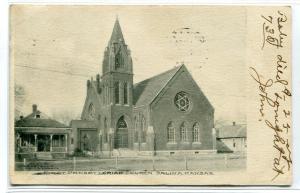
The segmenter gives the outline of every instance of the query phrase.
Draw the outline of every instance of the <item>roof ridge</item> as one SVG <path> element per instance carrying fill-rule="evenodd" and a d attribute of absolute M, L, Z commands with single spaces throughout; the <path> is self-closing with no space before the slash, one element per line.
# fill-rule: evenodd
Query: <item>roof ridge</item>
<path fill-rule="evenodd" d="M 167 80 L 163 87 L 162 87 L 151 101 L 150 104 L 154 101 L 157 97 L 168 84 L 173 78 L 179 70 L 179 69 L 183 68 L 181 67 L 185 65 L 183 64 L 173 69 L 175 70 L 174 74 L 169 78 L 171 79 Z M 171 73 L 171 70 L 170 71 Z"/>
<path fill-rule="evenodd" d="M 134 84 L 134 105 L 139 106 L 147 104 L 147 105 L 151 104 L 162 91 L 168 84 L 182 67 L 185 65 L 180 65 L 156 75 L 142 81 L 138 83 Z M 151 92 L 151 94 L 148 93 Z"/>
<path fill-rule="evenodd" d="M 171 69 L 167 70 L 168 71 L 161 72 L 161 73 L 148 78 L 134 84 L 134 86 L 138 85 L 143 82 L 154 78 L 157 77 L 161 76 L 162 75 L 166 74 L 175 70 L 177 71 L 182 65 L 180 66 L 176 66 Z"/>

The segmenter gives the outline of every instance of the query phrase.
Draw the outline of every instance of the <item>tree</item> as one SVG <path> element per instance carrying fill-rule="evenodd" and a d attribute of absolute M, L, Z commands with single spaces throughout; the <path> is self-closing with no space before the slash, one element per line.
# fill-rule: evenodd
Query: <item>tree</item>
<path fill-rule="evenodd" d="M 52 118 L 68 126 L 70 125 L 70 121 L 75 119 L 79 119 L 80 117 L 80 115 L 75 113 L 74 111 L 70 111 L 67 110 L 63 111 L 55 112 L 52 114 Z"/>
<path fill-rule="evenodd" d="M 26 98 L 25 91 L 24 87 L 20 85 L 16 84 L 15 85 L 14 89 L 15 95 L 15 120 L 17 120 L 22 114 L 22 109 Z"/>

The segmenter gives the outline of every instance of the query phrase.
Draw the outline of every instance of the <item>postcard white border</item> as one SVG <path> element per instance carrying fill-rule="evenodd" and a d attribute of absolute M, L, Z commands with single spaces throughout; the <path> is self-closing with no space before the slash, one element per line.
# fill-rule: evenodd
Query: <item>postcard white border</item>
<path fill-rule="evenodd" d="M 300 143 L 299 139 L 300 133 L 299 129 L 300 125 L 300 100 L 300 56 L 299 52 L 300 48 L 300 6 L 299 1 L 242 1 L 242 0 L 229 1 L 235 4 L 244 5 L 249 4 L 268 5 L 281 4 L 279 5 L 287 4 L 292 5 L 293 15 L 293 68 L 293 80 L 292 84 L 293 88 L 293 146 L 294 144 L 293 152 L 294 182 L 292 186 L 288 188 L 264 187 L 249 187 L 225 188 L 217 189 L 214 187 L 171 187 L 154 187 L 122 188 L 123 191 L 128 192 L 139 192 L 143 191 L 152 192 L 199 192 L 200 189 L 206 192 L 231 191 L 236 190 L 241 192 L 241 189 L 248 189 L 255 190 L 258 192 L 266 192 L 266 190 L 274 191 L 274 189 L 280 190 L 284 192 L 288 189 L 291 190 L 300 189 Z M 8 110 L 9 101 L 8 92 L 9 79 L 8 78 L 9 73 L 8 42 L 8 5 L 12 3 L 31 4 L 31 3 L 46 4 L 50 4 L 50 1 L 43 0 L 37 1 L 25 1 L 27 0 L 17 1 L 16 0 L 7 2 L 1 1 L 0 8 L 0 44 L 0 82 L 1 86 L 0 103 L 0 113 L 1 132 L 0 136 L 1 150 L 0 168 L 1 174 L 1 192 L 12 191 L 19 191 L 24 187 L 27 192 L 36 191 L 45 191 L 45 188 L 51 188 L 61 192 L 64 191 L 96 191 L 102 191 L 115 192 L 121 189 L 119 187 L 103 187 L 87 186 L 78 188 L 75 186 L 53 186 L 49 187 L 41 186 L 10 186 L 8 179 Z M 159 0 L 151 1 L 147 0 L 141 1 L 126 1 L 126 2 L 119 0 L 96 1 L 56 0 L 51 2 L 51 4 L 104 4 L 212 4 L 210 5 L 221 4 L 232 5 L 220 0 L 210 1 L 195 1 L 173 0 L 172 2 Z"/>

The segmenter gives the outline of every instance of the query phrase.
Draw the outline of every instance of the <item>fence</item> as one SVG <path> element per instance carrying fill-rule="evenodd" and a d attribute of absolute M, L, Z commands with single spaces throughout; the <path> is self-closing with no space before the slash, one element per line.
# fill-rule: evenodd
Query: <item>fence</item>
<path fill-rule="evenodd" d="M 116 157 L 104 159 L 98 159 L 92 158 L 90 159 L 78 157 L 74 157 L 68 160 L 54 161 L 31 161 L 24 158 L 22 162 L 16 162 L 16 170 L 53 170 L 76 171 L 86 171 L 121 170 L 127 171 L 136 170 L 158 171 L 193 170 L 222 170 L 241 169 L 246 168 L 246 159 L 245 155 L 241 154 L 216 154 L 213 156 L 189 156 L 177 157 L 173 156 L 163 157 L 152 156 L 131 158 L 121 157 Z"/>

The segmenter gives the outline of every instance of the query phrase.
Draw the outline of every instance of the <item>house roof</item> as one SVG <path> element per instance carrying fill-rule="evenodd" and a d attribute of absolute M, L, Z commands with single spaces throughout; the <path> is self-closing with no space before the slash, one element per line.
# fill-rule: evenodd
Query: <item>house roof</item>
<path fill-rule="evenodd" d="M 247 137 L 247 129 L 246 124 L 237 124 L 233 125 L 224 125 L 219 127 L 221 128 L 217 128 L 217 138 L 232 138 Z"/>
<path fill-rule="evenodd" d="M 223 142 L 219 140 L 217 140 L 216 143 L 217 152 L 220 153 L 232 153 L 233 151 Z"/>
<path fill-rule="evenodd" d="M 42 119 L 49 119 L 49 117 L 45 114 L 38 110 L 37 110 L 35 111 L 34 111 L 30 114 L 25 117 L 24 119 L 32 119 L 37 117 L 37 115 Z"/>
<path fill-rule="evenodd" d="M 148 104 L 150 104 L 161 91 L 167 84 L 172 78 L 176 73 L 183 65 L 182 65 L 172 69 L 145 80 L 135 84 L 133 89 L 133 104 L 136 106 L 140 106 Z"/>
<path fill-rule="evenodd" d="M 15 127 L 41 127 L 58 128 L 67 128 L 67 126 L 55 120 L 51 119 L 33 118 L 24 118 L 15 122 Z"/>
<path fill-rule="evenodd" d="M 15 122 L 15 127 L 39 127 L 56 128 L 65 128 L 69 127 L 55 120 L 48 117 L 48 116 L 37 109 L 37 105 L 34 104 L 32 113 L 27 116 L 24 118 L 19 118 L 21 119 Z"/>

